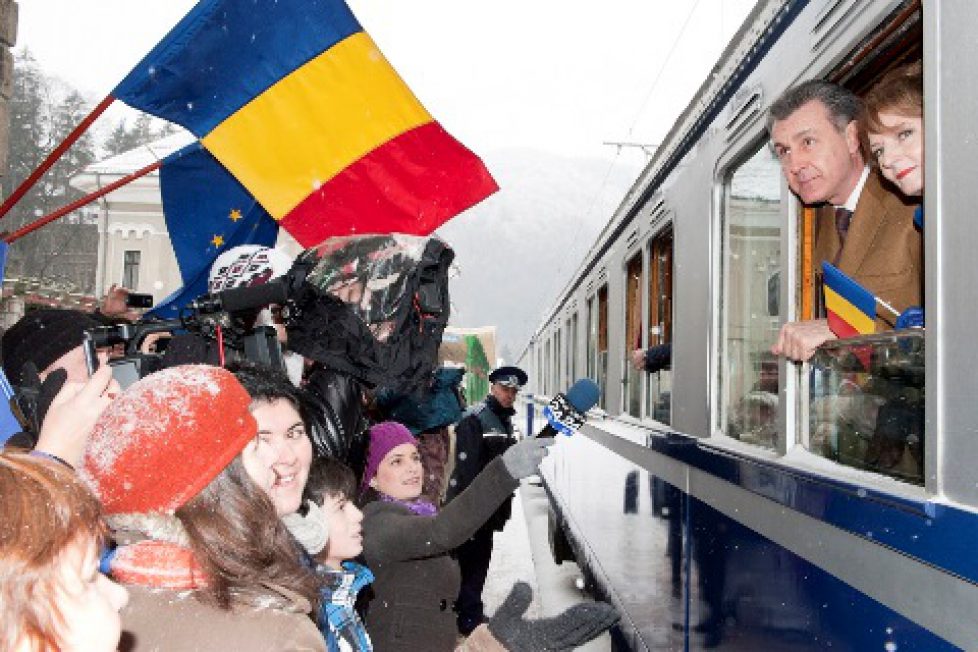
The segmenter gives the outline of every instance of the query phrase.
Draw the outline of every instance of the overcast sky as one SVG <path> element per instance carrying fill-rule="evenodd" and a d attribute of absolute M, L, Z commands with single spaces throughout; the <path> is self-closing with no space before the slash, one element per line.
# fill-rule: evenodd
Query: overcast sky
<path fill-rule="evenodd" d="M 355 15 L 433 115 L 453 134 L 477 152 L 523 146 L 570 155 L 609 158 L 614 152 L 603 141 L 658 142 L 691 98 L 724 47 L 754 4 L 754 0 L 526 0 L 349 0 Z M 76 86 L 94 102 L 104 96 L 195 2 L 185 0 L 21 0 L 18 48 L 28 47 L 44 70 Z M 304 0 L 283 0 L 302 6 Z M 682 40 L 676 40 L 685 24 Z"/>

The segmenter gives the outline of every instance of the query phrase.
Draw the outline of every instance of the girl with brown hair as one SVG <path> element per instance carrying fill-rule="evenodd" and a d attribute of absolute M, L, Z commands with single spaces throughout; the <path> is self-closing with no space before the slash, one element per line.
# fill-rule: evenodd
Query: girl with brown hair
<path fill-rule="evenodd" d="M 99 503 L 66 465 L 41 457 L 13 450 L 0 452 L 0 581 L 0 652 L 32 652 L 63 651 L 108 652 L 116 649 L 120 636 L 119 610 L 127 601 L 127 592 L 98 571 L 99 551 L 105 535 Z"/>

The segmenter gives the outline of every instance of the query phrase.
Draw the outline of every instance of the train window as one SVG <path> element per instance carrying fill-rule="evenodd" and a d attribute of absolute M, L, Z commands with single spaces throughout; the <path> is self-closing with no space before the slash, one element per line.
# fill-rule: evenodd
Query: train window
<path fill-rule="evenodd" d="M 599 407 L 606 410 L 606 388 L 608 353 L 608 287 L 605 285 L 600 288 L 596 294 L 588 300 L 588 376 L 596 382 L 601 389 L 599 400 Z"/>
<path fill-rule="evenodd" d="M 672 327 L 672 295 L 673 251 L 674 239 L 673 232 L 671 228 L 654 237 L 649 246 L 649 266 L 648 289 L 649 315 L 647 331 L 647 347 L 658 347 L 671 343 Z M 665 424 L 671 424 L 671 366 L 650 372 L 646 375 L 645 414 Z"/>
<path fill-rule="evenodd" d="M 642 252 L 640 251 L 626 262 L 625 303 L 625 344 L 624 350 L 625 360 L 623 365 L 625 386 L 625 412 L 634 416 L 640 416 L 642 397 L 642 376 L 644 372 L 636 370 L 628 361 L 628 357 L 632 350 L 643 347 L 642 336 L 642 294 L 641 290 L 643 267 Z"/>
<path fill-rule="evenodd" d="M 576 311 L 568 321 L 568 335 L 569 339 L 568 346 L 568 358 L 567 362 L 568 374 L 571 382 L 575 381 L 577 377 L 577 363 L 576 365 L 578 342 L 578 315 Z"/>
<path fill-rule="evenodd" d="M 748 159 L 729 173 L 725 180 L 721 235 L 720 362 L 719 374 L 720 396 L 720 428 L 728 435 L 746 442 L 772 448 L 776 446 L 778 427 L 779 366 L 770 349 L 779 329 L 779 306 L 770 300 L 772 285 L 778 283 L 782 224 L 779 164 L 770 149 L 763 145 Z"/>
<path fill-rule="evenodd" d="M 550 374 L 552 357 L 551 350 L 551 340 L 548 338 L 545 344 L 544 353 L 544 364 L 543 385 L 544 393 L 549 396 L 551 392 L 552 383 Z"/>
<path fill-rule="evenodd" d="M 562 334 L 559 328 L 555 331 L 554 340 L 554 363 L 553 388 L 555 392 L 565 391 L 562 370 L 563 349 L 562 344 Z"/>
<path fill-rule="evenodd" d="M 814 453 L 846 465 L 881 473 L 918 485 L 924 485 L 924 335 L 922 330 L 914 329 L 832 341 L 822 346 L 812 361 L 812 379 L 810 384 L 809 435 L 808 448 Z"/>

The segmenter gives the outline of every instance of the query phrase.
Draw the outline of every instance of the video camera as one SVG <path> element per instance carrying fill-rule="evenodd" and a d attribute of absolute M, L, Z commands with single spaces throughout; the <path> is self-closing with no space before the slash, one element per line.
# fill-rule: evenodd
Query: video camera
<path fill-rule="evenodd" d="M 140 349 L 147 336 L 157 333 L 177 334 L 188 333 L 217 343 L 233 359 L 245 359 L 262 365 L 284 370 L 283 355 L 274 326 L 253 326 L 254 316 L 258 310 L 270 304 L 282 305 L 282 318 L 288 320 L 293 310 L 293 298 L 297 295 L 315 261 L 310 257 L 300 256 L 287 274 L 262 285 L 235 288 L 202 295 L 188 305 L 179 318 L 167 320 L 143 320 L 93 328 L 83 334 L 83 347 L 89 375 L 98 367 L 96 349 L 123 346 L 123 355 L 109 360 L 114 377 L 123 388 L 164 367 L 164 352 L 144 352 Z"/>

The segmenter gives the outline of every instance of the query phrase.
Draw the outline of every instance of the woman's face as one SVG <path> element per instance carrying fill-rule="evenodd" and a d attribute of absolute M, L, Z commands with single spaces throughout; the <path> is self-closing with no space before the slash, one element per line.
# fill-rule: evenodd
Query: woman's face
<path fill-rule="evenodd" d="M 420 495 L 422 488 L 422 478 L 423 474 L 421 461 L 417 446 L 409 443 L 404 443 L 390 450 L 379 465 L 376 475 L 370 482 L 370 486 L 392 498 L 403 500 L 408 500 L 416 498 Z"/>
<path fill-rule="evenodd" d="M 879 112 L 878 119 L 883 128 L 882 133 L 868 133 L 870 152 L 877 161 L 884 177 L 891 181 L 907 196 L 922 196 L 924 187 L 924 137 L 922 129 L 922 118 L 909 116 L 893 112 Z"/>
<path fill-rule="evenodd" d="M 66 626 L 60 638 L 64 652 L 107 652 L 116 650 L 120 639 L 121 627 L 119 612 L 128 602 L 128 591 L 99 572 L 95 541 L 79 540 L 64 551 L 60 561 L 60 576 L 55 598 L 59 610 L 66 618 Z"/>
<path fill-rule="evenodd" d="M 250 410 L 258 424 L 258 436 L 242 451 L 242 462 L 251 479 L 265 491 L 272 501 L 279 517 L 296 512 L 300 506 L 312 459 L 312 445 L 306 434 L 305 426 L 299 413 L 287 399 L 275 399 L 271 401 L 255 401 Z"/>

